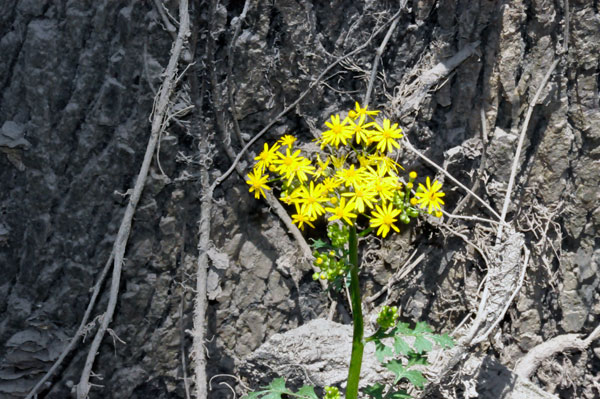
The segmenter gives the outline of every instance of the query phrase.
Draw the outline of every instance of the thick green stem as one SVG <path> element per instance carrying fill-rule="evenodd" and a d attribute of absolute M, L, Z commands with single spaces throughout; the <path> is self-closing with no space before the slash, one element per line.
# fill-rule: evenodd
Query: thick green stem
<path fill-rule="evenodd" d="M 353 333 L 352 350 L 346 389 L 346 399 L 358 399 L 358 387 L 362 362 L 364 346 L 363 338 L 364 334 L 364 328 L 362 312 L 360 287 L 359 282 L 358 242 L 357 238 L 356 227 L 353 225 L 350 230 L 349 239 L 349 258 L 351 265 L 351 271 L 350 294 L 352 307 L 353 325 Z"/>

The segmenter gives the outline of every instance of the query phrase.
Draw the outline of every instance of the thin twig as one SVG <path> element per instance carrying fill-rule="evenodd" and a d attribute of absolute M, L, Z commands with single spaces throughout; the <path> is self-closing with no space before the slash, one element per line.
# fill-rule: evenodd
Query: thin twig
<path fill-rule="evenodd" d="M 241 30 L 242 23 L 246 17 L 251 1 L 252 0 L 246 0 L 241 14 L 235 21 L 235 30 L 230 44 L 228 48 L 227 77 L 227 87 L 228 91 L 229 105 L 234 127 L 234 131 L 241 146 L 245 145 L 245 142 L 241 133 L 235 108 L 234 99 L 234 90 L 233 71 L 234 55 L 233 57 L 234 48 Z"/>
<path fill-rule="evenodd" d="M 90 347 L 79 383 L 77 385 L 77 399 L 85 399 L 88 395 L 90 388 L 89 381 L 93 364 L 103 337 L 114 314 L 117 301 L 124 255 L 128 240 L 134 214 L 142 193 L 156 146 L 163 121 L 167 111 L 169 99 L 173 89 L 172 85 L 180 55 L 182 51 L 184 41 L 189 33 L 189 17 L 187 0 L 180 0 L 180 24 L 178 33 L 165 74 L 165 78 L 159 91 L 160 96 L 153 120 L 150 138 L 145 153 L 144 159 L 117 235 L 114 245 L 114 263 L 109 300 L 106 311 L 101 324 Z"/>
<path fill-rule="evenodd" d="M 379 63 L 384 51 L 386 46 L 400 19 L 401 14 L 398 14 L 394 19 L 383 40 L 381 44 L 377 50 L 370 76 L 367 91 L 364 96 L 363 101 L 361 106 L 366 108 L 369 104 L 376 76 Z M 407 0 L 403 0 L 399 7 L 401 11 L 406 6 Z"/>
<path fill-rule="evenodd" d="M 89 302 L 79 327 L 77 331 L 71 340 L 68 346 L 66 347 L 52 366 L 33 388 L 26 397 L 26 399 L 32 399 L 41 387 L 54 373 L 62 363 L 62 362 L 66 357 L 78 343 L 80 338 L 87 329 L 87 323 L 100 291 L 100 289 L 107 275 L 114 258 L 114 252 L 111 252 L 111 254 L 98 278 L 93 290 L 92 295 Z"/>
<path fill-rule="evenodd" d="M 549 79 L 561 59 L 557 58 L 552 64 L 543 79 L 534 97 L 529 106 L 523 126 L 519 139 L 512 166 L 510 176 L 502 209 L 501 216 L 499 217 L 501 224 L 499 225 L 496 240 L 496 246 L 501 242 L 504 224 L 510 200 L 511 194 L 515 179 L 519 163 L 520 155 L 531 116 L 539 98 Z"/>
<path fill-rule="evenodd" d="M 186 399 L 191 399 L 190 394 L 190 390 L 187 373 L 187 357 L 185 349 L 185 331 L 184 322 L 185 296 L 186 292 L 184 283 L 185 265 L 185 248 L 186 226 L 184 221 L 182 232 L 181 245 L 179 259 L 180 276 L 182 288 L 181 290 L 179 312 L 180 346 L 180 351 L 184 386 Z"/>

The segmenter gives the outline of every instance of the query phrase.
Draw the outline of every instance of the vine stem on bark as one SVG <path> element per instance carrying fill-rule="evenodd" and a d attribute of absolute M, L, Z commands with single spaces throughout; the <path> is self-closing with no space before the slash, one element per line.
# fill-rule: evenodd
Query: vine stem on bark
<path fill-rule="evenodd" d="M 134 214 L 142 193 L 161 130 L 165 127 L 164 122 L 169 106 L 169 99 L 173 89 L 178 62 L 182 51 L 185 39 L 189 36 L 189 17 L 187 0 L 180 0 L 179 8 L 180 20 L 178 33 L 172 49 L 164 80 L 159 91 L 159 98 L 154 113 L 150 137 L 141 167 L 133 189 L 114 244 L 114 264 L 109 299 L 106 311 L 103 316 L 101 324 L 91 344 L 80 380 L 76 387 L 77 399 L 85 399 L 88 395 L 91 386 L 89 382 L 93 364 L 99 348 L 109 324 L 112 320 L 117 302 L 120 280 L 124 257 Z"/>

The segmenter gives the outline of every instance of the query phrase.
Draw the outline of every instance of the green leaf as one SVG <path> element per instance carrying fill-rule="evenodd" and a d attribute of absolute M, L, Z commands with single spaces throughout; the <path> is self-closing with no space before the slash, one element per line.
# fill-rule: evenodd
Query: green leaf
<path fill-rule="evenodd" d="M 433 344 L 428 340 L 426 339 L 421 335 L 417 335 L 415 338 L 414 347 L 417 353 L 429 352 L 433 348 Z"/>
<path fill-rule="evenodd" d="M 315 239 L 310 239 L 313 241 L 311 245 L 314 249 L 326 248 L 330 248 L 330 245 L 326 242 L 320 239 L 314 240 Z"/>
<path fill-rule="evenodd" d="M 385 357 L 391 357 L 395 354 L 394 353 L 391 347 L 389 347 L 383 344 L 378 340 L 374 343 L 376 344 L 376 348 L 375 355 L 377 359 L 381 364 L 385 361 Z"/>
<path fill-rule="evenodd" d="M 428 364 L 426 356 L 422 355 L 411 350 L 407 355 L 408 359 L 407 368 L 408 368 L 415 365 L 426 365 Z"/>
<path fill-rule="evenodd" d="M 300 396 L 301 398 L 310 399 L 318 399 L 318 397 L 314 391 L 314 387 L 306 385 L 302 387 L 294 394 Z"/>
<path fill-rule="evenodd" d="M 417 322 L 415 327 L 414 332 L 415 334 L 420 333 L 433 333 L 433 329 L 425 322 Z"/>
<path fill-rule="evenodd" d="M 454 341 L 452 337 L 451 337 L 446 333 L 442 335 L 432 335 L 431 338 L 439 345 L 443 348 L 452 348 L 454 345 Z"/>
<path fill-rule="evenodd" d="M 409 370 L 404 367 L 399 361 L 392 360 L 384 365 L 384 366 L 394 373 L 396 377 L 395 384 L 404 378 L 408 379 L 413 385 L 419 388 L 423 387 L 425 382 L 427 381 L 419 371 L 415 370 Z"/>
<path fill-rule="evenodd" d="M 281 394 L 292 394 L 293 392 L 285 387 L 285 380 L 282 378 L 276 378 L 265 388 L 266 389 L 260 392 L 266 395 L 261 398 L 264 399 L 281 399 Z"/>
<path fill-rule="evenodd" d="M 419 388 L 423 388 L 425 383 L 427 382 L 427 379 L 423 376 L 421 372 L 416 370 L 409 370 L 407 371 L 406 371 L 403 377 L 409 380 L 415 387 Z"/>
<path fill-rule="evenodd" d="M 395 336 L 394 339 L 394 349 L 396 354 L 400 354 L 407 355 L 411 350 L 410 346 L 401 338 L 399 336 Z"/>
<path fill-rule="evenodd" d="M 385 386 L 379 383 L 375 383 L 374 385 L 370 385 L 364 388 L 364 392 L 371 397 L 375 399 L 384 399 L 383 396 L 383 392 L 385 388 Z"/>
<path fill-rule="evenodd" d="M 410 328 L 408 323 L 399 322 L 392 332 L 396 335 L 413 335 L 413 330 L 411 329 Z"/>
<path fill-rule="evenodd" d="M 409 399 L 413 397 L 407 393 L 407 392 L 403 390 L 399 390 L 397 391 L 391 391 L 386 394 L 384 398 L 385 399 Z"/>

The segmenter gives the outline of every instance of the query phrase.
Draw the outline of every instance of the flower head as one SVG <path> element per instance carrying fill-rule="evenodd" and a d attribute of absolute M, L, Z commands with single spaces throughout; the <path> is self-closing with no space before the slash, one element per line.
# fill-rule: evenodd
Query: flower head
<path fill-rule="evenodd" d="M 418 197 L 417 203 L 420 204 L 420 208 L 428 207 L 428 213 L 432 214 L 433 210 L 441 213 L 441 206 L 439 205 L 444 205 L 444 201 L 440 198 L 446 195 L 440 191 L 442 184 L 435 179 L 432 185 L 428 176 L 426 179 L 426 186 L 420 183 L 418 190 L 414 196 Z"/>
<path fill-rule="evenodd" d="M 291 149 L 294 143 L 297 139 L 292 135 L 284 135 L 277 141 L 282 144 L 281 145 L 286 146 Z"/>
<path fill-rule="evenodd" d="M 250 185 L 249 192 L 254 192 L 255 198 L 259 199 L 261 194 L 264 198 L 265 196 L 264 189 L 269 190 L 271 189 L 265 184 L 268 180 L 269 175 L 263 175 L 261 170 L 259 168 L 255 168 L 253 171 L 248 173 L 246 183 Z"/>
<path fill-rule="evenodd" d="M 383 126 L 375 124 L 376 133 L 373 137 L 373 141 L 377 142 L 377 150 L 381 152 L 388 152 L 392 151 L 394 147 L 396 148 L 400 148 L 400 146 L 396 140 L 403 137 L 401 133 L 402 129 L 398 128 L 397 122 L 392 125 L 390 119 L 384 119 Z"/>
<path fill-rule="evenodd" d="M 347 145 L 347 140 L 352 138 L 354 133 L 353 128 L 348 125 L 348 120 L 344 119 L 341 123 L 339 114 L 331 116 L 331 122 L 325 122 L 325 125 L 330 129 L 322 133 L 321 142 L 321 148 L 323 148 L 328 144 L 333 145 L 336 149 L 341 142 L 343 145 Z"/>
<path fill-rule="evenodd" d="M 350 218 L 355 218 L 358 216 L 352 212 L 354 208 L 354 204 L 351 199 L 346 205 L 346 198 L 342 197 L 337 207 L 334 208 L 332 207 L 325 208 L 325 210 L 333 214 L 328 220 L 330 221 L 337 220 L 342 220 L 346 221 L 350 225 L 354 224 Z"/>
<path fill-rule="evenodd" d="M 378 227 L 377 234 L 385 238 L 391 228 L 398 232 L 399 232 L 399 228 L 393 224 L 397 221 L 396 217 L 400 214 L 401 210 L 395 209 L 392 203 L 387 204 L 384 202 L 381 207 L 378 205 L 376 205 L 376 209 L 372 213 L 373 216 L 370 222 L 372 228 Z"/>
<path fill-rule="evenodd" d="M 255 166 L 256 168 L 260 168 L 261 171 L 264 172 L 265 168 L 269 168 L 269 167 L 276 158 L 277 160 L 277 151 L 280 147 L 280 145 L 276 143 L 269 150 L 268 144 L 265 142 L 263 151 L 256 157 L 254 159 L 258 161 Z"/>

